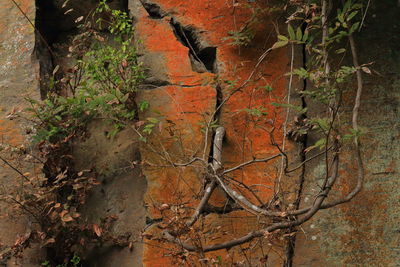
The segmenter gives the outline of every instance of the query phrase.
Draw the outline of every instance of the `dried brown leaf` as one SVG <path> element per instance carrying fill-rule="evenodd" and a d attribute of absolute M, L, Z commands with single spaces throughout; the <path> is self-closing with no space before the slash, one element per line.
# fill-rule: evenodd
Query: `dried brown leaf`
<path fill-rule="evenodd" d="M 96 224 L 93 224 L 93 230 L 99 238 L 100 236 L 101 238 L 102 233 L 102 229 Z"/>
<path fill-rule="evenodd" d="M 82 16 L 78 17 L 75 21 L 75 23 L 77 23 L 83 20 L 84 16 Z"/>
<path fill-rule="evenodd" d="M 47 245 L 55 243 L 57 241 L 53 238 L 49 238 L 51 239 L 47 239 L 43 244 L 43 246 L 47 246 Z"/>

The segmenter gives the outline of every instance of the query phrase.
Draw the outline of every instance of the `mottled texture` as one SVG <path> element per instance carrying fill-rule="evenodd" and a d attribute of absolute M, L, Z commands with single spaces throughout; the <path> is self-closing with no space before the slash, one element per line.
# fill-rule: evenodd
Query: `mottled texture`
<path fill-rule="evenodd" d="M 239 28 L 250 18 L 251 12 L 244 2 L 236 8 L 226 1 L 151 1 L 160 7 L 165 18 L 150 17 L 139 3 L 132 1 L 130 8 L 134 18 L 137 35 L 146 58 L 151 58 L 151 62 L 144 60 L 144 64 L 150 69 L 149 73 L 161 76 L 172 85 L 154 88 L 140 93 L 139 100 L 146 100 L 150 102 L 150 111 L 141 114 L 142 120 L 150 116 L 159 118 L 162 122 L 159 128 L 155 129 L 148 143 L 142 146 L 142 161 L 151 165 L 143 170 L 148 182 L 146 197 L 151 218 L 160 218 L 159 212 L 152 207 L 166 203 L 172 203 L 189 201 L 188 205 L 193 206 L 198 202 L 192 195 L 198 193 L 204 169 L 189 167 L 185 168 L 157 167 L 163 162 L 154 150 L 166 154 L 174 162 L 185 162 L 194 155 L 201 156 L 204 145 L 204 134 L 200 129 L 215 110 L 218 86 L 223 98 L 248 78 L 259 58 L 274 41 L 265 34 L 274 30 L 270 23 L 261 24 L 256 28 L 257 35 L 249 47 L 233 47 L 227 39 L 228 32 Z M 270 118 L 274 117 L 272 102 L 280 102 L 285 92 L 285 79 L 283 75 L 287 69 L 288 61 L 286 51 L 282 49 L 271 53 L 261 65 L 249 84 L 231 98 L 223 108 L 218 123 L 226 128 L 227 132 L 223 147 L 223 160 L 227 167 L 234 166 L 255 156 L 264 157 L 276 153 L 276 149 L 270 145 L 269 137 L 266 131 L 256 127 L 253 118 L 244 110 L 265 106 Z M 216 65 L 218 76 L 214 74 L 194 72 L 189 59 L 189 48 L 181 44 L 174 35 L 170 22 L 172 18 L 183 26 L 194 29 L 201 43 L 217 48 L 217 61 Z M 208 244 L 225 241 L 244 234 L 259 227 L 257 219 L 243 212 L 236 212 L 228 215 L 209 215 L 205 220 L 213 231 L 204 229 L 207 238 L 211 238 Z M 272 186 L 276 175 L 275 169 L 264 164 L 259 164 L 235 173 L 237 180 L 250 184 L 258 184 L 262 183 Z M 171 257 L 161 257 L 169 251 L 160 248 L 168 245 L 151 242 L 145 244 L 143 263 L 147 266 L 164 266 L 171 265 Z M 213 204 L 224 205 L 224 196 L 218 189 L 211 199 Z M 270 252 L 270 264 L 278 265 L 280 249 L 276 247 L 275 252 Z M 267 187 L 260 187 L 259 192 L 267 201 L 273 191 Z M 253 251 L 248 255 L 255 264 L 259 261 L 261 253 Z M 227 253 L 220 251 L 209 255 L 213 257 L 219 255 L 228 262 Z M 267 119 L 262 119 L 257 126 L 269 127 Z M 259 87 L 271 85 L 275 90 L 271 93 Z M 278 113 L 275 125 L 280 126 L 283 118 Z M 276 138 L 279 143 L 282 138 L 281 130 L 276 130 Z M 157 230 L 153 226 L 147 233 L 157 234 Z M 231 87 L 227 83 L 236 83 L 236 87 Z M 206 145 L 208 154 L 210 139 Z M 176 199 L 180 194 L 181 200 Z"/>
<path fill-rule="evenodd" d="M 294 266 L 400 266 L 400 178 L 399 174 L 400 150 L 400 114 L 399 110 L 400 90 L 400 41 L 399 37 L 400 31 L 400 8 L 396 7 L 394 1 L 381 1 L 377 3 L 372 3 L 363 31 L 358 35 L 356 40 L 358 45 L 361 63 L 374 62 L 370 69 L 374 70 L 373 75 L 364 74 L 365 82 L 359 124 L 368 130 L 362 138 L 363 148 L 363 158 L 366 170 L 366 177 L 364 189 L 352 202 L 333 209 L 320 212 L 308 223 L 302 228 L 304 232 L 300 232 L 296 248 Z M 343 195 L 351 189 L 355 182 L 356 165 L 353 155 L 347 150 L 342 156 L 340 188 Z M 355 82 L 345 97 L 346 102 L 344 110 L 343 118 L 348 120 L 353 103 L 353 99 L 356 86 Z M 323 164 L 307 164 L 308 179 L 316 178 L 323 169 Z"/>
<path fill-rule="evenodd" d="M 10 145 L 16 147 L 22 145 L 29 147 L 25 133 L 30 126 L 25 119 L 17 117 L 27 106 L 27 102 L 23 99 L 26 97 L 38 97 L 38 91 L 36 71 L 36 64 L 31 62 L 31 57 L 34 46 L 34 30 L 27 20 L 12 2 L 7 0 L 1 0 L 0 3 L 0 145 Z M 1 213 L 0 224 L 0 243 L 6 247 L 12 246 L 19 235 L 23 235 L 28 231 L 32 224 L 28 219 L 23 216 L 16 214 L 12 214 L 11 206 L 4 202 L 0 202 L 0 209 Z M 22 178 L 2 162 L 0 162 L 1 195 L 6 194 L 15 189 L 16 185 L 20 184 Z M 17 261 L 8 262 L 8 266 L 37 266 L 39 253 L 30 249 L 23 259 Z M 18 1 L 22 9 L 30 19 L 34 21 L 35 10 L 34 1 L 23 1 Z M 35 172 L 29 163 L 20 159 L 17 162 L 12 160 L 6 154 L 0 151 L 1 155 L 7 159 L 11 160 L 10 163 L 25 171 Z M 11 114 L 16 116 L 7 116 Z"/>

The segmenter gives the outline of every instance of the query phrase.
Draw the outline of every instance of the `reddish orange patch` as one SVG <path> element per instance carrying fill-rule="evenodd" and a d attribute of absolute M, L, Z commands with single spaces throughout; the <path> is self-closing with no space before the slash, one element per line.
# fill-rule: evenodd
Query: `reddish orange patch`
<path fill-rule="evenodd" d="M 283 75 L 287 71 L 288 59 L 285 50 L 271 52 L 255 73 L 251 82 L 228 101 L 222 110 L 220 122 L 226 129 L 226 140 L 224 147 L 223 159 L 227 167 L 232 167 L 255 156 L 260 157 L 270 156 L 277 152 L 271 144 L 266 129 L 270 128 L 268 119 L 275 119 L 275 137 L 277 142 L 282 142 L 282 132 L 279 128 L 282 124 L 282 116 L 275 116 L 273 102 L 281 102 L 285 92 L 286 81 Z M 226 0 L 206 1 L 195 0 L 193 1 L 159 0 L 155 2 L 171 14 L 183 25 L 191 25 L 202 32 L 201 36 L 211 45 L 217 47 L 218 73 L 219 82 L 225 98 L 230 93 L 230 89 L 224 81 L 234 81 L 238 86 L 248 78 L 259 58 L 274 41 L 267 37 L 269 33 L 275 31 L 269 22 L 261 23 L 254 41 L 248 48 L 235 48 L 222 38 L 229 36 L 228 31 L 237 30 L 251 17 L 251 10 L 244 5 L 248 1 L 240 1 L 241 5 L 234 7 Z M 199 122 L 203 121 L 211 115 L 215 108 L 216 94 L 215 88 L 209 85 L 193 87 L 169 86 L 154 92 L 146 92 L 144 98 L 149 99 L 163 116 L 164 127 L 155 139 L 162 141 L 164 148 L 177 159 L 183 160 L 186 156 L 179 158 L 178 148 L 166 126 L 168 122 L 172 124 L 183 133 L 182 144 L 196 154 L 196 147 L 202 148 L 204 137 L 200 130 L 201 126 Z M 147 51 L 162 55 L 171 83 L 181 85 L 195 85 L 202 84 L 204 80 L 212 80 L 213 74 L 200 74 L 192 71 L 187 48 L 177 41 L 167 17 L 159 20 L 151 19 L 142 9 L 135 27 Z M 194 171 L 189 168 L 180 172 L 174 169 L 148 168 L 145 173 L 149 183 L 146 198 L 147 203 L 170 203 L 176 201 L 173 192 L 179 190 L 188 198 L 198 191 L 202 177 L 201 171 Z M 233 173 L 236 179 L 247 184 L 263 184 L 269 186 L 273 185 L 276 174 L 271 165 L 259 164 Z M 170 259 L 160 257 L 168 250 L 161 250 L 153 243 L 145 244 L 143 261 L 146 266 L 170 266 Z M 268 115 L 257 123 L 243 110 L 258 108 L 263 106 Z M 273 191 L 264 186 L 257 189 L 263 199 L 268 199 Z M 143 161 L 157 161 L 155 155 L 146 151 L 143 155 Z M 243 234 L 240 224 L 234 226 L 229 236 Z M 271 85 L 275 89 L 271 93 L 258 87 Z M 160 216 L 156 209 L 150 208 L 150 215 Z M 198 200 L 191 198 L 190 205 L 195 204 Z M 214 195 L 214 199 L 222 199 Z M 181 154 L 191 154 L 186 151 Z"/>

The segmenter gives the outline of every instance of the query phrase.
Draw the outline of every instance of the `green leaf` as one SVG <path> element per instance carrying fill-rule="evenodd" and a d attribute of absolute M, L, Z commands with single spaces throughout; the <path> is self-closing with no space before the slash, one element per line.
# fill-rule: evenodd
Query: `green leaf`
<path fill-rule="evenodd" d="M 149 104 L 150 106 L 149 102 L 144 100 L 145 101 L 141 101 L 139 104 L 139 110 L 142 112 L 149 108 Z"/>
<path fill-rule="evenodd" d="M 292 40 L 296 40 L 296 36 L 293 28 L 289 23 L 288 25 L 288 33 L 291 41 Z"/>
<path fill-rule="evenodd" d="M 307 70 L 303 68 L 298 68 L 300 69 L 295 69 L 293 70 L 293 74 L 297 75 L 301 78 L 305 79 L 309 77 L 310 76 Z"/>
<path fill-rule="evenodd" d="M 296 40 L 298 41 L 302 41 L 302 35 L 303 37 L 302 31 L 300 27 L 298 27 L 296 33 Z"/>
<path fill-rule="evenodd" d="M 309 31 L 306 30 L 304 33 L 302 40 L 304 42 L 306 42 L 308 39 L 309 35 Z"/>
<path fill-rule="evenodd" d="M 347 18 L 346 20 L 349 21 L 356 15 L 357 15 L 358 11 L 354 11 L 351 13 L 350 14 Z"/>
<path fill-rule="evenodd" d="M 344 14 L 343 13 L 339 13 L 337 17 L 340 23 L 344 23 Z"/>
<path fill-rule="evenodd" d="M 314 146 L 317 147 L 321 148 L 320 149 L 324 148 L 326 143 L 326 139 L 324 138 L 319 139 L 317 142 L 316 142 Z"/>
<path fill-rule="evenodd" d="M 346 50 L 345 48 L 342 48 L 335 51 L 336 54 L 341 54 L 347 51 Z"/>
<path fill-rule="evenodd" d="M 275 43 L 272 47 L 272 49 L 276 49 L 286 46 L 288 43 L 288 41 L 279 41 Z"/>
<path fill-rule="evenodd" d="M 280 40 L 284 41 L 288 41 L 288 38 L 286 36 L 282 35 L 278 35 L 277 38 Z"/>
<path fill-rule="evenodd" d="M 357 23 L 353 24 L 349 32 L 350 34 L 357 30 L 360 24 L 360 22 L 355 22 Z"/>
<path fill-rule="evenodd" d="M 345 12 L 350 8 L 352 1 L 353 0 L 349 0 L 344 4 L 343 8 L 343 12 Z"/>
<path fill-rule="evenodd" d="M 258 88 L 265 90 L 267 92 L 272 92 L 273 91 L 273 87 L 271 85 L 267 85 L 265 86 L 261 86 Z"/>
<path fill-rule="evenodd" d="M 158 123 L 159 120 L 156 118 L 150 117 L 146 119 L 151 123 L 155 124 Z"/>

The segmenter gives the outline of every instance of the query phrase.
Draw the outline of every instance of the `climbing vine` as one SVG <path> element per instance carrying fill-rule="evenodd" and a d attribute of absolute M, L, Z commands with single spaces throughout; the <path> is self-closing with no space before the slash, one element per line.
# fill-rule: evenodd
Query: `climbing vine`
<path fill-rule="evenodd" d="M 362 29 L 363 8 L 361 1 L 352 0 L 336 3 L 326 0 L 319 1 L 289 1 L 279 4 L 272 9 L 277 18 L 275 25 L 279 24 L 279 19 L 285 18 L 286 24 L 285 29 L 277 27 L 276 42 L 261 55 L 249 77 L 239 85 L 234 81 L 224 81 L 228 84 L 233 84 L 218 104 L 216 109 L 203 129 L 205 136 L 204 147 L 202 157 L 195 157 L 185 162 L 166 162 L 177 168 L 186 168 L 191 166 L 205 171 L 202 186 L 196 208 L 190 208 L 184 204 L 160 203 L 154 207 L 159 210 L 163 220 L 159 225 L 163 233 L 161 237 L 150 235 L 147 238 L 163 242 L 167 241 L 176 245 L 179 263 L 192 263 L 198 261 L 212 264 L 223 265 L 222 259 L 209 257 L 207 252 L 240 247 L 246 243 L 261 244 L 263 239 L 272 242 L 280 237 L 287 242 L 285 266 L 291 266 L 295 238 L 298 227 L 309 220 L 321 210 L 331 208 L 350 201 L 361 191 L 364 177 L 364 169 L 360 146 L 363 129 L 358 124 L 359 109 L 361 104 L 360 99 L 363 87 L 363 73 L 371 73 L 367 64 L 359 64 L 354 36 Z M 288 80 L 288 92 L 285 100 L 280 103 L 269 103 L 284 112 L 283 141 L 279 143 L 275 140 L 277 132 L 276 115 L 265 112 L 266 106 L 243 109 L 266 134 L 278 153 L 265 158 L 254 158 L 227 169 L 223 163 L 222 154 L 225 129 L 218 121 L 217 114 L 232 97 L 246 87 L 250 87 L 258 67 L 271 51 L 288 47 L 291 59 L 290 70 L 287 74 Z M 219 243 L 207 242 L 206 240 L 218 239 L 220 234 L 217 228 L 204 234 L 206 216 L 211 213 L 228 213 L 236 210 L 242 210 L 250 216 L 257 215 L 260 227 L 242 236 Z M 235 171 L 260 163 L 279 167 L 271 199 L 264 199 L 259 191 L 255 190 L 256 185 L 242 183 L 235 178 Z M 357 172 L 354 176 L 355 186 L 343 197 L 333 198 L 339 178 L 340 158 L 346 147 L 350 149 L 356 160 Z M 295 172 L 304 168 L 306 162 L 318 159 L 324 161 L 324 172 L 316 185 L 306 185 L 317 188 L 311 205 L 300 206 L 305 184 L 304 171 Z M 232 41 L 232 45 L 246 49 L 253 35 L 249 27 L 256 21 L 253 17 L 239 32 L 231 33 L 227 39 Z M 354 89 L 353 109 L 350 128 L 343 120 L 343 94 Z M 294 201 L 286 202 L 282 176 L 297 174 L 294 193 Z M 288 140 L 299 143 L 301 163 L 293 167 L 294 163 L 285 144 Z M 223 191 L 227 199 L 225 207 L 215 207 L 208 203 L 216 187 Z M 318 117 L 310 117 L 306 101 L 315 103 L 321 108 Z M 294 67 L 295 51 L 303 51 L 306 61 L 302 67 Z M 300 98 L 301 105 L 293 104 L 291 97 L 295 89 Z M 207 155 L 209 141 L 211 132 L 214 136 L 211 156 Z M 311 144 L 306 137 L 311 134 L 319 138 Z M 351 61 L 338 60 L 339 56 L 351 56 Z M 294 80 L 300 81 L 303 87 L 294 88 Z M 289 113 L 297 113 L 293 121 L 289 121 Z M 260 90 L 274 91 L 272 87 L 268 85 Z M 356 88 L 351 87 L 356 76 Z M 314 156 L 309 156 L 310 151 L 314 151 Z M 166 153 L 163 158 L 170 158 Z M 260 120 L 261 116 L 268 120 Z"/>
<path fill-rule="evenodd" d="M 364 177 L 363 165 L 360 146 L 363 130 L 358 124 L 358 115 L 363 84 L 363 73 L 370 73 L 369 64 L 359 64 L 354 36 L 362 27 L 362 6 L 360 1 L 352 0 L 336 3 L 326 0 L 316 1 L 288 1 L 266 10 L 256 9 L 251 18 L 245 25 L 236 31 L 229 32 L 226 40 L 242 49 L 249 49 L 258 23 L 264 23 L 257 16 L 266 12 L 275 13 L 277 26 L 283 16 L 286 22 L 284 29 L 277 27 L 276 42 L 262 53 L 249 77 L 240 84 L 236 81 L 214 81 L 220 86 L 225 86 L 226 92 L 207 122 L 203 123 L 204 145 L 194 157 L 185 162 L 172 162 L 168 152 L 147 144 L 168 166 L 176 168 L 194 167 L 204 174 L 194 208 L 187 205 L 179 193 L 173 196 L 173 203 L 152 203 L 162 216 L 155 222 L 163 234 L 156 236 L 144 232 L 143 238 L 176 245 L 176 249 L 170 254 L 177 262 L 186 264 L 200 261 L 205 264 L 224 265 L 223 258 L 213 258 L 206 253 L 223 249 L 228 250 L 259 240 L 266 240 L 272 243 L 282 238 L 290 245 L 285 260 L 286 266 L 291 266 L 291 256 L 290 247 L 293 243 L 298 227 L 309 220 L 321 210 L 331 208 L 349 201 L 361 191 Z M 81 17 L 76 20 L 80 25 L 80 34 L 76 36 L 68 50 L 77 63 L 63 74 L 57 65 L 51 75 L 49 93 L 44 101 L 29 100 L 32 114 L 37 123 L 35 138 L 43 160 L 45 176 L 32 178 L 22 172 L 18 173 L 30 185 L 30 189 L 17 196 L 11 195 L 7 198 L 35 218 L 41 228 L 18 240 L 9 253 L 17 255 L 33 241 L 38 241 L 51 252 L 51 259 L 44 261 L 44 266 L 63 265 L 80 266 L 79 253 L 88 243 L 112 242 L 122 246 L 130 246 L 130 235 L 115 237 L 108 231 L 116 217 L 103 218 L 101 225 L 94 224 L 88 225 L 83 221 L 79 210 L 85 202 L 89 191 L 98 184 L 92 170 L 75 170 L 70 157 L 70 144 L 73 139 L 84 134 L 88 123 L 94 119 L 107 120 L 115 129 L 109 133 L 110 139 L 126 126 L 133 127 L 142 141 L 147 141 L 145 135 L 150 135 L 159 123 L 155 117 L 139 121 L 138 112 L 148 109 L 150 104 L 146 101 L 136 104 L 136 92 L 144 77 L 133 38 L 133 28 L 130 17 L 122 10 L 113 10 L 102 0 L 99 6 L 87 18 Z M 288 93 L 284 100 L 278 103 L 269 103 L 284 113 L 283 142 L 276 141 L 277 131 L 277 117 L 267 112 L 267 106 L 260 106 L 239 110 L 250 116 L 269 139 L 276 153 L 264 158 L 255 157 L 230 168 L 224 166 L 222 155 L 225 129 L 220 123 L 218 115 L 231 97 L 252 84 L 257 69 L 273 50 L 288 48 L 291 60 L 288 76 Z M 260 219 L 259 227 L 242 236 L 225 241 L 205 244 L 206 235 L 212 241 L 219 238 L 217 228 L 204 233 L 206 215 L 213 213 L 223 214 L 239 210 Z M 260 163 L 278 166 L 278 171 L 271 199 L 266 199 L 250 184 L 244 184 L 235 178 L 235 171 Z M 351 147 L 357 164 L 356 184 L 344 197 L 336 199 L 331 197 L 339 178 L 340 158 L 345 146 Z M 324 172 L 315 186 L 318 192 L 314 194 L 312 205 L 301 207 L 301 198 L 304 188 L 304 173 L 298 175 L 295 171 L 304 168 L 306 162 L 321 158 L 325 163 Z M 343 95 L 351 87 L 354 75 L 357 81 L 350 127 L 339 119 L 342 115 Z M 282 176 L 293 173 L 299 176 L 295 185 L 294 201 L 286 202 Z M 294 167 L 285 143 L 288 139 L 299 144 L 301 151 L 301 162 Z M 209 199 L 218 187 L 226 198 L 226 205 L 222 207 L 211 206 Z M 306 65 L 294 68 L 295 48 L 301 48 L 307 59 Z M 304 86 L 296 89 L 301 99 L 301 105 L 296 105 L 291 101 L 294 79 L 303 82 Z M 322 110 L 320 117 L 310 117 L 306 101 L 315 101 Z M 309 134 L 316 134 L 319 138 L 311 144 L 306 140 Z M 337 60 L 338 56 L 352 55 L 352 62 Z M 255 89 L 270 92 L 275 91 L 271 85 Z M 293 122 L 289 121 L 291 111 L 297 114 Z M 317 151 L 314 156 L 307 156 L 310 151 Z"/>

